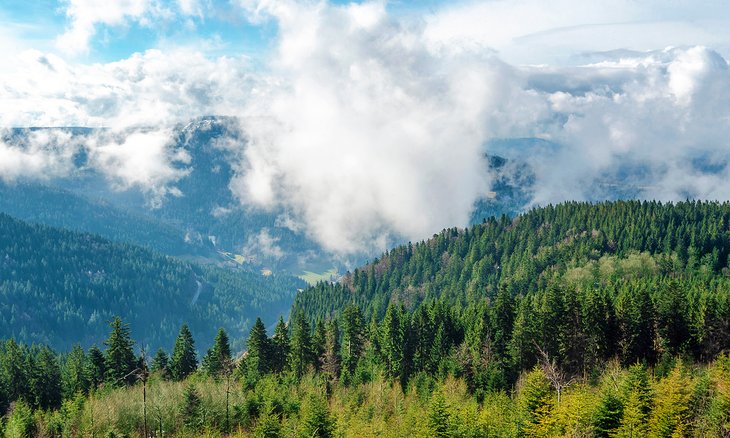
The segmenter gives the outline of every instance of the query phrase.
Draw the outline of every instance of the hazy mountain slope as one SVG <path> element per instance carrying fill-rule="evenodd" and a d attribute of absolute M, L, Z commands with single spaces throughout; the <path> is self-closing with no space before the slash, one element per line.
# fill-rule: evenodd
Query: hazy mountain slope
<path fill-rule="evenodd" d="M 70 348 L 72 342 L 80 342 L 85 346 L 103 341 L 109 318 L 118 314 L 133 325 L 135 338 L 151 348 L 170 348 L 182 322 L 189 323 L 201 349 L 210 344 L 218 327 L 226 327 L 236 348 L 242 348 L 247 331 L 256 315 L 263 315 L 270 324 L 281 314 L 286 314 L 294 292 L 304 284 L 297 279 L 273 275 L 265 277 L 258 273 L 199 266 L 183 262 L 136 246 L 114 243 L 100 237 L 29 224 L 0 213 L 0 338 L 15 337 L 22 341 L 44 343 L 63 350 Z"/>
<path fill-rule="evenodd" d="M 213 253 L 212 245 L 204 241 L 185 239 L 185 231 L 159 221 L 151 217 L 133 213 L 117 208 L 104 201 L 96 202 L 62 189 L 30 183 L 7 184 L 0 182 L 0 211 L 23 220 L 71 230 L 94 233 L 111 240 L 145 246 L 170 255 L 204 255 Z"/>

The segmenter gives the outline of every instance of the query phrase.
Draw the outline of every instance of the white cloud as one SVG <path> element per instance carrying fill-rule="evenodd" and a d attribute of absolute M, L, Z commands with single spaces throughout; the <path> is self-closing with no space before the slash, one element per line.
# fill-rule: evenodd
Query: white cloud
<path fill-rule="evenodd" d="M 572 57 L 581 53 L 619 49 L 648 50 L 661 49 L 668 46 L 707 45 L 730 55 L 730 10 L 724 0 L 712 0 L 699 3 L 689 0 L 677 0 L 670 2 L 651 0 L 638 2 L 631 0 L 558 0 L 547 2 L 540 0 L 493 0 L 448 3 L 435 13 L 426 17 L 428 24 L 425 36 L 434 45 L 455 45 L 492 48 L 497 51 L 502 59 L 515 64 L 564 64 L 572 62 Z"/>
<path fill-rule="evenodd" d="M 244 130 L 250 138 L 246 153 L 247 167 L 236 184 L 246 201 L 269 207 L 286 206 L 305 223 L 310 234 L 326 248 L 338 252 L 384 249 L 394 237 L 421 238 L 447 225 L 466 224 L 472 201 L 488 187 L 479 150 L 489 134 L 489 116 L 501 94 L 502 69 L 499 62 L 475 53 L 433 55 L 422 43 L 421 29 L 405 27 L 389 18 L 382 3 L 372 3 L 339 7 L 322 4 L 310 9 L 288 2 L 272 2 L 264 9 L 278 20 L 280 35 L 272 75 L 263 92 L 253 96 L 245 114 L 267 116 L 256 120 L 244 119 Z"/>
<path fill-rule="evenodd" d="M 35 138 L 22 145 L 6 138 L 0 145 L 0 177 L 5 180 L 68 174 L 74 153 L 84 147 L 91 165 L 103 171 L 118 188 L 141 187 L 153 202 L 176 193 L 175 183 L 185 175 L 188 157 L 170 148 L 172 127 L 198 116 L 211 114 L 239 116 L 244 136 L 216 141 L 235 161 L 237 175 L 230 185 L 242 202 L 283 212 L 276 225 L 305 231 L 329 250 L 344 253 L 381 251 L 398 238 L 422 239 L 444 227 L 465 225 L 474 200 L 489 189 L 489 176 L 483 172 L 483 144 L 492 137 L 539 137 L 556 143 L 552 148 L 506 151 L 531 163 L 537 175 L 534 204 L 573 199 L 599 199 L 615 188 L 633 186 L 641 197 L 672 200 L 694 197 L 728 199 L 730 192 L 730 76 L 727 60 L 729 9 L 720 2 L 709 2 L 700 9 L 683 0 L 669 3 L 622 1 L 553 2 L 549 5 L 537 0 L 474 2 L 449 5 L 425 17 L 394 18 L 383 1 L 337 6 L 324 1 L 240 0 L 250 20 L 274 20 L 279 33 L 271 54 L 257 71 L 245 57 L 206 56 L 204 48 L 179 47 L 169 41 L 163 50 L 150 50 L 110 64 L 79 64 L 49 53 L 32 50 L 13 55 L 0 72 L 0 126 L 85 126 L 110 128 L 79 143 L 62 138 Z M 158 2 L 115 2 L 108 11 L 74 9 L 83 3 L 69 2 L 70 31 L 86 45 L 99 24 L 118 26 L 166 13 Z M 196 15 L 211 3 L 181 0 L 175 5 L 180 14 Z M 270 235 L 259 235 L 252 243 L 275 251 L 278 246 Z"/>
<path fill-rule="evenodd" d="M 141 20 L 152 6 L 151 0 L 108 0 L 104 1 L 92 0 L 67 0 L 66 14 L 71 23 L 64 33 L 58 37 L 56 42 L 58 47 L 65 52 L 73 54 L 88 52 L 90 39 L 95 35 L 97 25 L 102 24 L 112 26 L 119 26 L 124 24 L 130 19 Z"/>

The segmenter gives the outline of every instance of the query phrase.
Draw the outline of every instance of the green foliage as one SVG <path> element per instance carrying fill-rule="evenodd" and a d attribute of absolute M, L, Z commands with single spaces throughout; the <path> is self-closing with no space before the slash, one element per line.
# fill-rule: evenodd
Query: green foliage
<path fill-rule="evenodd" d="M 106 380 L 113 385 L 127 384 L 131 384 L 135 382 L 137 378 L 132 374 L 136 367 L 136 360 L 133 349 L 134 342 L 132 341 L 130 332 L 129 325 L 122 322 L 121 318 L 115 317 L 110 323 L 112 330 L 107 340 L 105 342 L 106 348 L 105 376 Z"/>
<path fill-rule="evenodd" d="M 220 328 L 215 338 L 213 346 L 205 355 L 202 364 L 202 368 L 210 375 L 214 377 L 219 377 L 227 372 L 230 372 L 232 365 L 231 349 L 230 348 L 228 336 L 223 328 Z"/>
<path fill-rule="evenodd" d="M 299 313 L 294 318 L 293 328 L 290 342 L 289 363 L 289 367 L 298 380 L 307 372 L 310 367 L 314 366 L 315 358 L 310 326 L 303 314 Z"/>
<path fill-rule="evenodd" d="M 180 409 L 182 420 L 185 427 L 190 430 L 199 430 L 201 426 L 201 398 L 193 384 L 188 384 L 185 389 L 182 396 L 182 403 Z"/>
<path fill-rule="evenodd" d="M 428 418 L 428 423 L 430 431 L 430 436 L 437 438 L 447 438 L 453 436 L 450 421 L 450 416 L 447 404 L 443 394 L 437 393 L 432 397 Z"/>
<path fill-rule="evenodd" d="M 171 379 L 169 358 L 163 348 L 159 348 L 156 353 L 151 366 L 150 369 L 151 372 L 159 372 L 164 379 Z"/>
<path fill-rule="evenodd" d="M 243 350 L 245 337 L 255 316 L 261 314 L 271 319 L 286 312 L 297 289 L 306 285 L 295 277 L 275 275 L 264 277 L 259 272 L 196 265 L 171 258 L 147 249 L 123 243 L 115 243 L 93 235 L 78 233 L 25 223 L 0 213 L 0 339 L 15 337 L 19 342 L 44 344 L 60 351 L 68 351 L 77 341 L 85 348 L 104 340 L 107 322 L 118 314 L 145 336 L 145 344 L 154 349 L 170 346 L 181 323 L 187 321 L 192 331 L 206 342 L 202 346 L 206 349 L 211 346 L 217 327 L 223 327 L 233 339 L 232 349 Z M 165 311 L 160 313 L 161 302 Z"/>
<path fill-rule="evenodd" d="M 335 425 L 335 421 L 330 415 L 328 410 L 326 401 L 322 398 L 311 394 L 303 403 L 300 415 L 301 421 L 300 427 L 297 435 L 302 438 L 329 438 L 333 436 Z"/>
<path fill-rule="evenodd" d="M 173 379 L 179 381 L 184 379 L 195 371 L 198 365 L 194 342 L 192 335 L 186 323 L 181 328 L 175 344 L 170 362 L 170 374 Z"/>
<path fill-rule="evenodd" d="M 7 424 L 5 430 L 5 436 L 9 438 L 29 438 L 34 436 L 35 426 L 32 409 L 28 404 L 21 400 L 15 402 L 7 420 Z"/>

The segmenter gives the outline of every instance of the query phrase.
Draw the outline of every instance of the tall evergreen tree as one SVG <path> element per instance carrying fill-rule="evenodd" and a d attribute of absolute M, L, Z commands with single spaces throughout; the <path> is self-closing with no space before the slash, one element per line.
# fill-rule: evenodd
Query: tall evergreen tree
<path fill-rule="evenodd" d="M 257 318 L 250 332 L 247 344 L 247 353 L 245 363 L 249 373 L 253 373 L 253 376 L 258 376 L 269 373 L 272 369 L 271 364 L 271 357 L 272 347 L 264 325 L 261 319 Z"/>
<path fill-rule="evenodd" d="M 289 331 L 286 323 L 284 321 L 281 316 L 275 328 L 274 334 L 271 340 L 272 350 L 271 358 L 272 360 L 272 371 L 279 373 L 285 370 L 289 356 L 290 344 Z"/>
<path fill-rule="evenodd" d="M 364 326 L 362 314 L 358 306 L 351 304 L 344 309 L 342 316 L 342 343 L 341 347 L 342 369 L 343 379 L 347 382 L 354 372 L 364 350 Z"/>
<path fill-rule="evenodd" d="M 0 375 L 5 387 L 7 396 L 10 401 L 21 399 L 29 394 L 29 387 L 28 376 L 26 372 L 25 361 L 26 353 L 21 345 L 17 343 L 13 338 L 5 342 L 3 354 L 0 358 Z"/>
<path fill-rule="evenodd" d="M 134 343 L 131 338 L 128 324 L 123 323 L 120 317 L 115 317 L 110 324 L 112 330 L 108 339 L 104 342 L 107 347 L 105 357 L 105 377 L 107 381 L 114 385 L 125 384 L 132 384 L 136 380 L 132 373 L 136 366 L 136 359 L 133 350 Z"/>
<path fill-rule="evenodd" d="M 291 369 L 297 378 L 301 378 L 314 363 L 315 358 L 314 356 L 310 325 L 303 314 L 299 313 L 294 318 L 290 347 L 290 355 L 289 364 Z"/>
<path fill-rule="evenodd" d="M 33 357 L 32 363 L 29 369 L 30 375 L 30 388 L 33 399 L 32 405 L 37 408 L 44 410 L 56 409 L 60 407 L 62 399 L 61 371 L 57 361 L 55 353 L 49 348 L 44 346 L 39 349 Z"/>
<path fill-rule="evenodd" d="M 231 353 L 228 336 L 223 328 L 220 328 L 214 340 L 213 346 L 209 349 L 204 357 L 202 364 L 204 370 L 210 375 L 214 377 L 219 377 L 231 363 Z"/>
<path fill-rule="evenodd" d="M 105 381 L 106 371 L 106 360 L 102 351 L 94 344 L 88 351 L 88 358 L 86 366 L 86 371 L 89 381 L 90 389 L 95 389 Z"/>
<path fill-rule="evenodd" d="M 167 379 L 171 377 L 170 375 L 169 362 L 169 358 L 163 348 L 159 348 L 157 351 L 153 360 L 151 368 L 150 367 L 151 372 L 160 372 L 163 378 Z"/>
<path fill-rule="evenodd" d="M 66 358 L 65 362 L 62 369 L 63 379 L 63 392 L 64 398 L 71 398 L 77 394 L 87 394 L 90 387 L 89 378 L 87 370 L 87 357 L 84 351 L 79 344 L 74 344 L 73 348 Z"/>
<path fill-rule="evenodd" d="M 325 331 L 325 338 L 323 352 L 320 358 L 321 369 L 324 373 L 328 374 L 330 379 L 337 380 L 340 375 L 340 352 L 341 350 L 339 340 L 340 335 L 337 320 L 333 319 L 327 323 Z"/>
<path fill-rule="evenodd" d="M 196 370 L 198 365 L 194 342 L 192 335 L 187 324 L 183 324 L 181 328 L 175 344 L 170 362 L 170 372 L 173 379 L 177 381 L 181 381 L 191 374 Z"/>

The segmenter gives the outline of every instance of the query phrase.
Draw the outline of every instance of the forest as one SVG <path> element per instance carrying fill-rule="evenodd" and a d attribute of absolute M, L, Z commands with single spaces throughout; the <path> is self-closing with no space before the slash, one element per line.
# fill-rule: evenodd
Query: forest
<path fill-rule="evenodd" d="M 260 318 L 253 324 L 241 355 L 224 328 L 206 340 L 211 347 L 199 358 L 190 328 L 182 324 L 172 350 L 142 351 L 132 339 L 129 325 L 113 318 L 103 349 L 75 347 L 60 355 L 48 348 L 7 340 L 2 349 L 0 376 L 6 436 L 142 436 L 323 436 L 425 436 L 448 437 L 507 436 L 571 436 L 620 437 L 728 436 L 730 430 L 730 284 L 728 265 L 730 204 L 707 202 L 609 202 L 598 204 L 570 203 L 536 209 L 515 218 L 492 218 L 469 229 L 447 229 L 425 242 L 400 246 L 335 283 L 324 283 L 298 293 L 288 321 L 280 319 L 270 334 Z"/>
<path fill-rule="evenodd" d="M 113 317 L 119 315 L 133 324 L 142 345 L 155 349 L 173 341 L 175 332 L 184 321 L 207 342 L 211 342 L 217 327 L 226 327 L 239 341 L 234 347 L 243 349 L 245 336 L 257 315 L 265 315 L 273 324 L 278 315 L 285 314 L 297 289 L 305 286 L 304 282 L 293 277 L 274 275 L 266 277 L 257 272 L 188 263 L 136 246 L 112 242 L 97 236 L 30 224 L 0 213 L 0 338 L 12 338 L 27 343 L 43 344 L 65 351 L 75 343 L 88 347 L 103 340 L 106 326 Z"/>

